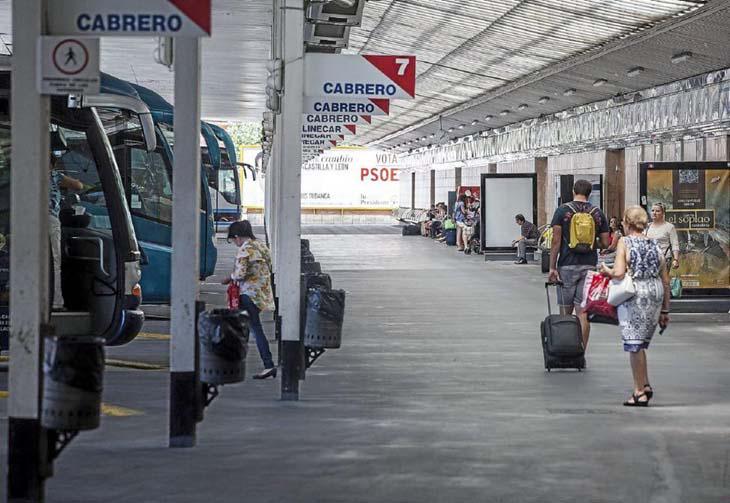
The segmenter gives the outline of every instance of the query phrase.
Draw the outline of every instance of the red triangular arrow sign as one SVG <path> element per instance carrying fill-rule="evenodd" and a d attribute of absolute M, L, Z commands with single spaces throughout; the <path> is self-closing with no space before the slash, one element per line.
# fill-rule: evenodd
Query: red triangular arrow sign
<path fill-rule="evenodd" d="M 330 143 L 334 146 L 336 147 L 337 143 L 336 141 L 330 140 Z"/>
<path fill-rule="evenodd" d="M 371 124 L 372 120 L 371 116 L 369 115 L 361 115 L 362 119 L 369 124 Z"/>
<path fill-rule="evenodd" d="M 211 34 L 211 0 L 167 0 L 185 14 L 188 18 L 196 24 L 209 35 Z"/>
<path fill-rule="evenodd" d="M 415 67 L 416 60 L 415 56 L 393 56 L 371 55 L 363 55 L 363 57 L 412 97 L 415 97 Z"/>
<path fill-rule="evenodd" d="M 354 134 L 356 134 L 356 126 L 353 124 L 345 124 L 344 126 Z"/>
<path fill-rule="evenodd" d="M 389 106 L 390 100 L 386 99 L 370 99 L 370 101 L 383 111 L 387 115 L 389 115 Z"/>
<path fill-rule="evenodd" d="M 341 141 L 344 141 L 345 140 L 345 136 L 343 135 L 338 135 Z"/>

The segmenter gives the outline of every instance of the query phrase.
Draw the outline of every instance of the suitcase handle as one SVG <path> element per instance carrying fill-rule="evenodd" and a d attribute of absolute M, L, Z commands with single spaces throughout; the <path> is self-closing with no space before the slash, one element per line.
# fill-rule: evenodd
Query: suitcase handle
<path fill-rule="evenodd" d="M 559 280 L 555 282 L 546 282 L 545 285 L 547 301 L 548 309 L 548 315 L 552 315 L 551 311 L 551 307 L 549 295 L 549 289 L 548 289 L 550 286 L 554 286 L 559 287 L 564 286 L 564 283 Z"/>

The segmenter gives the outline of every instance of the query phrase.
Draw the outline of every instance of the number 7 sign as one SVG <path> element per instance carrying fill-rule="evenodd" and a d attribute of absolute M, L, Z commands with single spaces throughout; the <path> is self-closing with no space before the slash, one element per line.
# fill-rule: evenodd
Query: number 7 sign
<path fill-rule="evenodd" d="M 415 98 L 416 64 L 415 56 L 349 55 L 339 55 L 308 53 L 305 57 L 305 95 L 311 97 L 411 99 Z"/>

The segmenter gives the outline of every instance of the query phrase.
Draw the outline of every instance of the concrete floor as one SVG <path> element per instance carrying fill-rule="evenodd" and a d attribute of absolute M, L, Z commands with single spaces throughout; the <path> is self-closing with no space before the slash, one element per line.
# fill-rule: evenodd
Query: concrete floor
<path fill-rule="evenodd" d="M 311 249 L 337 287 L 347 290 L 347 310 L 342 349 L 326 352 L 308 372 L 300 402 L 279 402 L 279 379 L 224 387 L 200 424 L 196 449 L 167 449 L 167 372 L 110 368 L 106 376 L 104 401 L 140 413 L 126 417 L 105 417 L 101 429 L 81 434 L 57 460 L 55 476 L 47 482 L 47 502 L 325 502 L 669 502 L 730 502 L 730 327 L 727 316 L 696 317 L 674 323 L 649 349 L 649 370 L 656 394 L 649 409 L 622 408 L 632 382 L 616 327 L 595 326 L 588 353 L 588 371 L 544 372 L 537 326 L 545 314 L 544 279 L 537 266 L 515 266 L 508 262 L 484 262 L 481 256 L 468 257 L 429 239 L 394 235 L 391 228 L 370 229 L 370 234 L 310 234 Z M 110 357 L 167 364 L 167 340 L 144 339 L 108 352 Z M 222 243 L 220 273 L 225 272 L 234 250 Z M 250 374 L 262 367 L 253 344 L 248 360 Z M 5 401 L 0 399 L 0 434 L 6 439 Z M 166 332 L 165 321 L 149 322 L 146 332 Z M 205 288 L 218 292 L 214 277 Z M 6 389 L 6 376 L 0 373 L 0 389 Z M 6 460 L 4 441 L 0 459 Z"/>

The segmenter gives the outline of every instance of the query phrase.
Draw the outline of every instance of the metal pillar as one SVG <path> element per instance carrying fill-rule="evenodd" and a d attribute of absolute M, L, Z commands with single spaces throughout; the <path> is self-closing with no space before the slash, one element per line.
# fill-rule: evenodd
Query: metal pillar
<path fill-rule="evenodd" d="M 277 252 L 278 270 L 277 292 L 279 296 L 279 308 L 282 318 L 282 369 L 281 400 L 299 400 L 299 380 L 304 362 L 304 351 L 300 336 L 300 256 L 301 182 L 301 135 L 304 67 L 303 62 L 303 40 L 304 0 L 282 0 L 283 30 L 282 56 L 284 67 L 284 90 L 281 119 L 278 125 L 280 130 L 280 169 L 277 181 L 280 188 Z"/>
<path fill-rule="evenodd" d="M 45 432 L 40 423 L 40 404 L 42 385 L 41 363 L 43 346 L 42 327 L 48 322 L 49 258 L 48 212 L 49 99 L 38 94 L 36 87 L 37 64 L 36 43 L 43 30 L 45 4 L 44 0 L 13 0 L 12 19 L 14 54 L 12 58 L 12 96 L 11 117 L 12 127 L 11 222 L 12 251 L 10 261 L 10 353 L 8 415 L 8 462 L 7 495 L 9 502 L 42 502 L 44 498 L 44 480 L 46 476 L 47 460 L 45 455 L 47 444 Z"/>
<path fill-rule="evenodd" d="M 175 88 L 173 205 L 171 302 L 170 389 L 169 447 L 193 447 L 196 441 L 197 391 L 195 356 L 197 343 L 195 325 L 199 285 L 199 248 L 200 168 L 200 87 L 201 44 L 198 38 L 181 37 L 175 40 Z"/>

